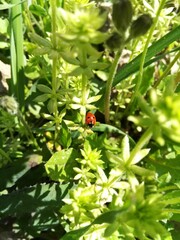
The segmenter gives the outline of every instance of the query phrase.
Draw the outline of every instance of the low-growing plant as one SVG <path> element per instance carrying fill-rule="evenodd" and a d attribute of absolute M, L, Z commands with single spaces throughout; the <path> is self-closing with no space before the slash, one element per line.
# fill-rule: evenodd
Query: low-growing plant
<path fill-rule="evenodd" d="M 116 239 L 163 240 L 178 239 L 179 233 L 180 194 L 179 185 L 180 124 L 179 65 L 179 51 L 178 40 L 180 36 L 180 28 L 178 24 L 178 6 L 176 1 L 167 2 L 163 0 L 141 1 L 120 0 L 104 1 L 73 0 L 63 1 L 43 1 L 39 0 L 27 1 L 12 0 L 14 1 L 1 1 L 0 8 L 2 12 L 1 22 L 9 21 L 9 27 L 0 29 L 3 39 L 8 39 L 10 44 L 2 44 L 4 57 L 7 62 L 11 59 L 11 79 L 7 80 L 9 84 L 8 96 L 3 92 L 0 98 L 0 174 L 1 178 L 0 187 L 1 191 L 0 200 L 0 231 L 3 238 L 26 239 Z M 87 125 L 85 120 L 87 112 L 95 114 L 96 124 Z M 10 53 L 6 51 L 10 47 Z"/>

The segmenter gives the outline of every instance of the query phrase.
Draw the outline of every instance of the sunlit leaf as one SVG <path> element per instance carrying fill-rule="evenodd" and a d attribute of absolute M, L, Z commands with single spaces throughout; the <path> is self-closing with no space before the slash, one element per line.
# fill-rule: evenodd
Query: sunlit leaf
<path fill-rule="evenodd" d="M 87 103 L 90 103 L 98 101 L 102 96 L 100 95 L 96 95 L 96 96 L 88 98 Z"/>
<path fill-rule="evenodd" d="M 71 147 L 70 146 L 72 141 L 70 132 L 67 126 L 64 121 L 62 121 L 61 128 L 59 134 L 59 141 L 61 145 L 65 148 Z"/>
<path fill-rule="evenodd" d="M 122 157 L 125 162 L 129 159 L 130 153 L 130 148 L 128 136 L 127 135 L 123 138 L 122 143 Z"/>
<path fill-rule="evenodd" d="M 146 156 L 147 156 L 148 152 L 149 154 L 150 149 L 141 149 L 143 150 L 139 150 L 134 157 L 132 161 L 132 164 L 136 164 L 140 161 Z"/>
<path fill-rule="evenodd" d="M 73 179 L 75 173 L 74 172 L 73 167 L 76 167 L 76 162 L 75 160 L 78 155 L 77 151 L 75 149 L 71 148 L 66 150 L 65 149 L 55 153 L 48 161 L 45 165 L 46 170 L 51 179 L 55 181 L 59 181 L 61 182 L 64 180 Z"/>

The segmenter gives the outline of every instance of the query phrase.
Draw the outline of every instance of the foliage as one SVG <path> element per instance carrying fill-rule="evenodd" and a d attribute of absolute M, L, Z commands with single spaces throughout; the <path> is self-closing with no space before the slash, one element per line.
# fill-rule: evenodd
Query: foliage
<path fill-rule="evenodd" d="M 180 138 L 179 50 L 178 41 L 180 37 L 180 28 L 178 24 L 179 1 L 152 0 L 148 1 L 113 0 L 109 1 L 68 0 L 64 1 L 43 1 L 39 0 L 25 1 L 14 0 L 10 1 L 3 0 L 0 4 L 1 15 L 0 20 L 0 60 L 11 65 L 11 78 L 7 79 L 6 69 L 1 69 L 2 81 L 7 81 L 9 86 L 7 93 L 2 86 L 0 102 L 0 233 L 3 239 L 102 239 L 177 240 L 179 232 L 180 180 L 179 174 Z M 93 112 L 97 117 L 96 125 L 91 128 L 85 124 L 85 118 L 88 111 Z"/>

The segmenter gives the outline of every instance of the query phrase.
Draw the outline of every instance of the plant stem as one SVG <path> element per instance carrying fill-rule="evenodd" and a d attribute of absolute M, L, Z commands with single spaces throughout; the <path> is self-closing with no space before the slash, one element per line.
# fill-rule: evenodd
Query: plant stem
<path fill-rule="evenodd" d="M 11 158 L 8 155 L 4 150 L 0 148 L 0 155 L 3 156 L 4 159 L 7 160 L 7 162 L 12 162 Z M 3 164 L 1 163 L 1 164 Z M 2 166 L 2 165 L 1 166 Z"/>
<path fill-rule="evenodd" d="M 172 67 L 180 57 L 180 51 L 179 51 L 174 58 L 167 67 L 166 69 L 156 82 L 155 81 L 154 88 L 156 88 L 158 86 L 162 79 L 163 80 L 165 78 L 171 69 Z"/>
<path fill-rule="evenodd" d="M 121 55 L 122 51 L 122 46 L 117 52 L 115 56 L 114 61 L 112 64 L 109 75 L 106 85 L 105 100 L 104 106 L 105 114 L 105 122 L 108 123 L 109 123 L 110 113 L 109 115 L 110 109 L 110 100 L 112 85 L 114 77 L 116 73 L 119 61 L 119 59 Z"/>
<path fill-rule="evenodd" d="M 25 80 L 24 71 L 24 62 L 23 41 L 23 30 L 22 9 L 22 4 L 18 4 L 11 9 L 10 19 L 11 29 L 10 27 L 11 33 L 11 37 L 10 41 L 11 41 L 10 47 L 11 57 L 11 64 L 12 78 L 10 82 L 10 94 L 15 95 L 21 108 L 24 107 L 24 84 Z M 12 0 L 10 3 L 15 4 L 19 3 L 19 0 Z"/>
<path fill-rule="evenodd" d="M 149 34 L 147 38 L 146 45 L 145 43 L 144 51 L 143 51 L 140 63 L 140 68 L 137 82 L 135 88 L 134 93 L 131 99 L 131 101 L 129 105 L 128 110 L 130 109 L 130 114 L 133 110 L 134 106 L 136 102 L 140 87 L 142 83 L 143 75 L 143 70 L 146 56 L 149 44 L 153 35 L 153 33 L 155 29 L 160 13 L 166 1 L 167 0 L 161 0 L 159 7 L 157 11 L 156 16 L 153 22 L 153 24 L 149 32 Z"/>
<path fill-rule="evenodd" d="M 54 146 L 58 135 L 58 121 L 56 121 L 56 120 L 58 117 L 58 107 L 56 95 L 57 87 L 57 56 L 54 56 L 52 62 L 52 89 L 54 100 L 54 106 L 53 113 L 54 115 L 56 124 L 55 125 Z M 52 21 L 51 25 L 52 29 L 52 43 L 54 51 L 56 51 L 57 46 L 56 33 L 56 1 L 52 0 L 51 1 L 51 13 Z"/>
<path fill-rule="evenodd" d="M 86 109 L 85 107 L 87 98 L 87 85 L 88 81 L 87 80 L 87 76 L 84 74 L 82 74 L 82 106 L 84 106 L 83 110 L 81 110 L 82 120 L 82 124 L 84 124 L 85 123 Z M 86 62 L 87 58 L 87 54 L 85 50 L 83 48 L 82 53 L 82 63 L 81 63 L 84 67 L 88 64 Z"/>
<path fill-rule="evenodd" d="M 29 126 L 26 122 L 23 116 L 20 111 L 18 113 L 18 117 L 19 119 L 23 125 L 26 131 L 26 136 L 29 141 L 29 136 L 32 141 L 34 145 L 37 149 L 40 149 L 38 144 L 36 140 L 37 139 L 35 139 L 30 127 Z"/>
<path fill-rule="evenodd" d="M 152 126 L 148 128 L 143 134 L 139 140 L 136 145 L 131 152 L 130 156 L 127 162 L 127 165 L 131 165 L 131 163 L 133 160 L 135 156 L 144 146 L 145 145 L 146 145 L 152 136 Z"/>
<path fill-rule="evenodd" d="M 85 106 L 86 104 L 87 94 L 87 77 L 84 73 L 82 76 L 82 105 Z M 82 124 L 83 124 L 85 123 L 86 109 L 85 107 L 83 108 L 83 112 L 81 109 L 82 120 Z"/>
<path fill-rule="evenodd" d="M 169 209 L 165 208 L 163 211 L 167 213 L 180 214 L 180 209 L 176 209 L 170 208 Z"/>
<path fill-rule="evenodd" d="M 52 14 L 51 12 L 52 20 L 52 42 L 53 48 L 55 51 L 57 46 L 56 35 L 56 1 L 52 0 L 51 1 L 51 8 Z M 52 88 L 54 92 L 55 93 L 57 89 L 57 81 L 56 77 L 57 73 L 56 71 L 57 57 L 55 56 L 52 61 Z"/>
<path fill-rule="evenodd" d="M 173 190 L 178 190 L 178 187 L 174 185 L 169 186 L 163 187 L 158 189 L 158 192 L 163 192 Z"/>

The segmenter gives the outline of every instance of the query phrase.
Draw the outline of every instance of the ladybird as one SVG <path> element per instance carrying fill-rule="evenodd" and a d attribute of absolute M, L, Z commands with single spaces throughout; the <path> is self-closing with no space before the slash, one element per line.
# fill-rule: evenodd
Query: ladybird
<path fill-rule="evenodd" d="M 93 127 L 96 123 L 96 118 L 94 114 L 90 112 L 88 112 L 86 116 L 86 123 L 89 127 Z"/>

